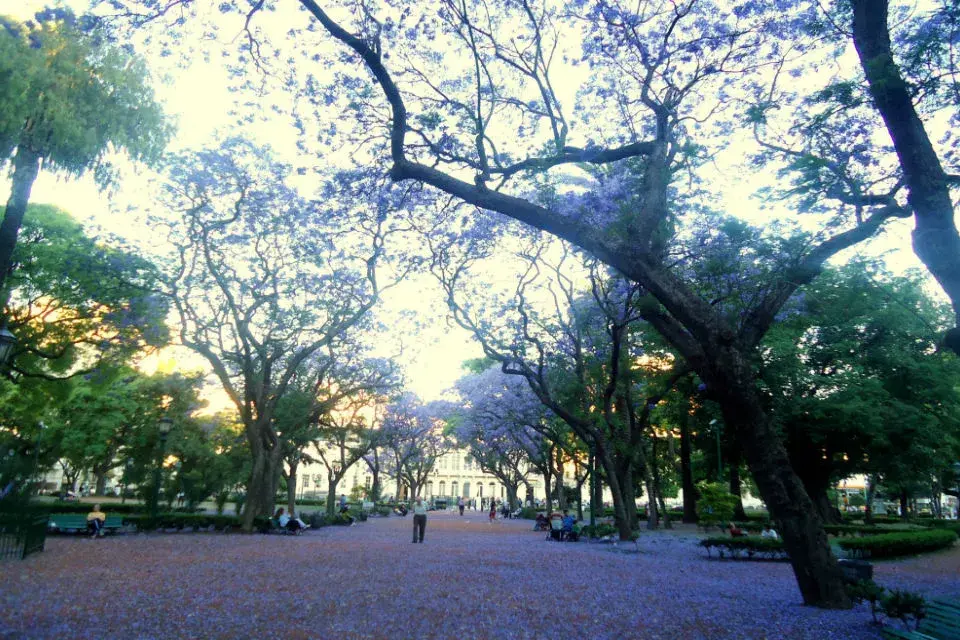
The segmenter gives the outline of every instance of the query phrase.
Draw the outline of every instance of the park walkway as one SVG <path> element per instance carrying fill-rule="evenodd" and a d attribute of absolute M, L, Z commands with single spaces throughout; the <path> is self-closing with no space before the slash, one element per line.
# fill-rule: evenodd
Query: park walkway
<path fill-rule="evenodd" d="M 638 553 L 623 553 L 603 544 L 563 544 L 548 542 L 525 521 L 499 521 L 491 526 L 479 511 L 464 515 L 430 514 L 424 545 L 411 544 L 412 517 L 379 518 L 351 527 L 327 527 L 299 537 L 192 533 L 117 536 L 103 539 L 55 537 L 48 539 L 47 550 L 22 562 L 0 563 L 0 638 L 332 638 L 672 638 L 877 638 L 866 611 L 829 612 L 802 607 L 789 566 L 784 563 L 707 561 L 695 546 L 696 538 L 684 533 L 644 533 Z M 879 565 L 876 578 L 884 586 L 916 589 L 928 595 L 960 596 L 960 548 L 926 558 Z"/>

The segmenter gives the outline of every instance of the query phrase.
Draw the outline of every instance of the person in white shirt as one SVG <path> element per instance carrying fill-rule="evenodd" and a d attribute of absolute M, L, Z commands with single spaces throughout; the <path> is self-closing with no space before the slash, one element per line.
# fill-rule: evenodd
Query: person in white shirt
<path fill-rule="evenodd" d="M 294 532 L 298 532 L 310 527 L 298 518 L 286 514 L 284 508 L 279 508 L 274 517 L 280 527 Z"/>
<path fill-rule="evenodd" d="M 418 496 L 415 501 L 413 507 L 414 516 L 413 521 L 413 543 L 423 543 L 425 529 L 427 518 L 427 503 L 423 498 Z"/>
<path fill-rule="evenodd" d="M 761 534 L 761 538 L 767 538 L 776 540 L 779 539 L 777 532 L 773 529 L 769 523 L 764 525 L 764 528 Z"/>

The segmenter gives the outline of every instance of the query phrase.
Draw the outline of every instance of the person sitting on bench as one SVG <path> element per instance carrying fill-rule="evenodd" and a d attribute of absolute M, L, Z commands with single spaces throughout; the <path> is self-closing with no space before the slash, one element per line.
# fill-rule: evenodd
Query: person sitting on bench
<path fill-rule="evenodd" d="M 747 537 L 748 534 L 737 526 L 731 521 L 728 526 L 729 534 L 730 532 L 731 537 Z"/>
<path fill-rule="evenodd" d="M 552 513 L 550 519 L 550 537 L 558 541 L 563 541 L 563 516 L 558 513 Z"/>
<path fill-rule="evenodd" d="M 92 533 L 91 537 L 103 536 L 103 526 L 106 520 L 106 516 L 104 512 L 101 511 L 101 504 L 95 504 L 92 511 L 87 514 L 86 519 L 88 530 Z"/>
<path fill-rule="evenodd" d="M 292 517 L 285 514 L 285 509 L 280 507 L 274 517 L 277 521 L 279 526 L 295 533 L 306 529 L 310 525 L 306 525 L 303 521 L 296 517 Z"/>

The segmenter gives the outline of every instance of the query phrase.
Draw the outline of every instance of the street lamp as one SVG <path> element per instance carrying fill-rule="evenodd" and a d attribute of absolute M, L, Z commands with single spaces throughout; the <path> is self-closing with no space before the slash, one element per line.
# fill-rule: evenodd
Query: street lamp
<path fill-rule="evenodd" d="M 721 426 L 716 426 L 715 432 L 717 444 L 718 477 L 718 482 L 720 482 L 722 478 L 722 466 L 721 443 Z M 715 418 L 710 421 L 709 425 L 713 427 L 718 424 L 718 420 Z"/>
<path fill-rule="evenodd" d="M 162 417 L 159 422 L 158 429 L 160 437 L 160 454 L 157 466 L 154 471 L 153 486 L 153 497 L 151 513 L 152 518 L 156 520 L 158 514 L 159 492 L 159 488 L 161 477 L 161 470 L 163 462 L 163 458 L 167 437 L 173 425 L 173 421 L 168 417 Z"/>
<path fill-rule="evenodd" d="M 2 367 L 8 363 L 13 353 L 17 340 L 13 333 L 10 332 L 5 325 L 0 326 L 0 367 Z"/>

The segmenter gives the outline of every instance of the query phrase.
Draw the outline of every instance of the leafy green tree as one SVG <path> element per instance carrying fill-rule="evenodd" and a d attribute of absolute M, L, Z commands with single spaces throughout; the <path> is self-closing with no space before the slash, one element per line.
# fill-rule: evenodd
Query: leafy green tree
<path fill-rule="evenodd" d="M 143 61 L 88 28 L 91 24 L 78 20 L 68 10 L 38 12 L 35 20 L 23 24 L 0 16 L 0 161 L 12 163 L 12 188 L 0 228 L 0 293 L 10 270 L 18 235 L 28 204 L 31 190 L 41 168 L 77 176 L 92 170 L 101 184 L 110 181 L 109 153 L 121 149 L 136 161 L 156 159 L 171 134 L 148 82 L 148 73 Z"/>
<path fill-rule="evenodd" d="M 960 363 L 952 354 L 937 350 L 937 336 L 950 324 L 950 312 L 923 294 L 922 281 L 915 276 L 891 277 L 868 264 L 854 263 L 829 273 L 805 288 L 784 321 L 769 334 L 761 374 L 767 386 L 771 408 L 785 434 L 791 459 L 824 519 L 835 520 L 838 515 L 826 492 L 839 480 L 855 473 L 874 475 L 890 487 L 931 486 L 935 476 L 947 470 L 960 454 L 960 394 Z"/>
<path fill-rule="evenodd" d="M 168 307 L 167 301 L 156 293 L 158 273 L 153 264 L 129 252 L 103 244 L 91 236 L 67 213 L 54 207 L 37 205 L 30 207 L 25 217 L 20 242 L 14 255 L 16 270 L 7 281 L 7 295 L 4 299 L 3 316 L 18 339 L 8 374 L 19 379 L 52 379 L 95 373 L 95 369 L 122 366 L 132 355 L 167 343 L 169 335 L 164 323 Z"/>

